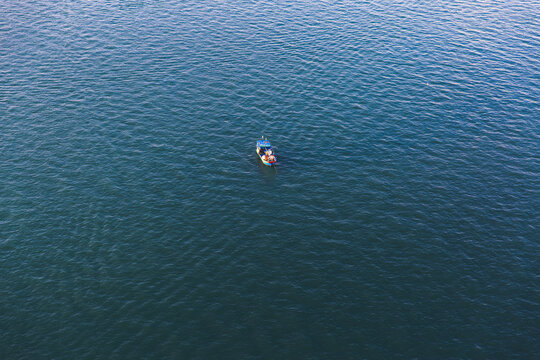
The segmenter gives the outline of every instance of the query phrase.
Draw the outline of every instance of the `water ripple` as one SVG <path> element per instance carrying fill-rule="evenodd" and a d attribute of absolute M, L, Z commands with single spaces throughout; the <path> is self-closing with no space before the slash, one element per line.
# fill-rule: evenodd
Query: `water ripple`
<path fill-rule="evenodd" d="M 332 2 L 294 1 L 115 1 L 22 3 L 10 0 L 3 3 L 0 24 L 0 294 L 0 359 L 187 358 L 441 358 L 533 358 L 539 351 L 537 241 L 540 160 L 538 156 L 540 82 L 538 3 L 534 1 L 435 2 L 425 1 Z M 277 170 L 264 167 L 254 153 L 254 140 L 265 134 L 275 145 L 279 160 Z"/>

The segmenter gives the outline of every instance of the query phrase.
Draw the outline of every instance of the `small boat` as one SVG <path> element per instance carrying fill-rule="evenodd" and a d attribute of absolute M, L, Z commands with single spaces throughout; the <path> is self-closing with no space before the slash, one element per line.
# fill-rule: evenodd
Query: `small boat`
<path fill-rule="evenodd" d="M 271 145 L 269 141 L 266 139 L 260 138 L 262 139 L 257 141 L 257 148 L 256 150 L 257 154 L 260 158 L 264 165 L 269 166 L 274 166 L 277 160 Z"/>

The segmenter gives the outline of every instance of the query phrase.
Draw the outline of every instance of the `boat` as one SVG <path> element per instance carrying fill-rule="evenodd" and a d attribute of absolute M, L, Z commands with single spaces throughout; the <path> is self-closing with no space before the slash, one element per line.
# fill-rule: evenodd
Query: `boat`
<path fill-rule="evenodd" d="M 266 138 L 265 140 L 262 136 L 261 140 L 257 140 L 257 146 L 256 150 L 257 154 L 265 166 L 274 166 L 276 163 L 277 159 L 270 143 Z"/>

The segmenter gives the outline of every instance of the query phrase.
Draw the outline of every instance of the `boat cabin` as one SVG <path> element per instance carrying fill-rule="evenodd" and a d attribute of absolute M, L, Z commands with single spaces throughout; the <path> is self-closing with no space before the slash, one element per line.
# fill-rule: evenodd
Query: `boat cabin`
<path fill-rule="evenodd" d="M 257 142 L 257 150 L 259 155 L 263 155 L 267 152 L 265 151 L 272 151 L 272 147 L 269 141 L 267 140 L 260 140 L 258 141 Z"/>

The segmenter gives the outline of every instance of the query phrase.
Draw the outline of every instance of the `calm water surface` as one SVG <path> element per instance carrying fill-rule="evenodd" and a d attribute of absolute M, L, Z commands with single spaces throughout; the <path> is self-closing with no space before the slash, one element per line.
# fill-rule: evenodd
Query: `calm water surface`
<path fill-rule="evenodd" d="M 4 1 L 0 7 L 0 359 L 486 359 L 534 359 L 540 352 L 540 145 L 540 4 L 537 0 L 477 1 L 292 1 Z M 255 153 L 255 141 L 263 134 L 274 143 L 280 161 L 277 170 L 262 166 Z"/>

